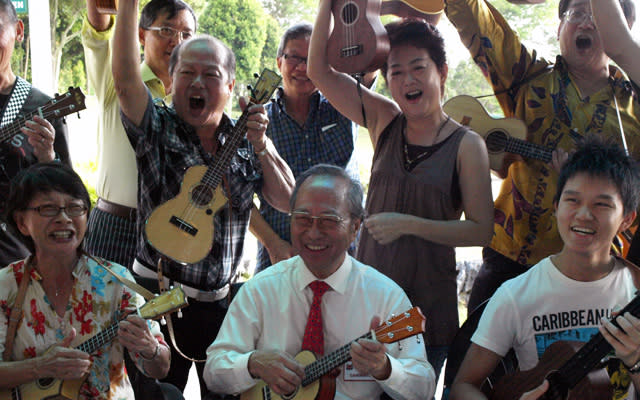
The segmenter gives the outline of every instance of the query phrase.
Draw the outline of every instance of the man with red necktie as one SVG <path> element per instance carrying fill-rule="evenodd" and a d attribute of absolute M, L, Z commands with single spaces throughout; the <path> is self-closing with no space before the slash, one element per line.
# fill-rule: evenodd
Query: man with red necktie
<path fill-rule="evenodd" d="M 318 356 L 330 353 L 351 342 L 349 351 L 352 360 L 336 374 L 336 399 L 377 399 L 385 392 L 394 399 L 431 399 L 435 390 L 435 373 L 427 361 L 420 335 L 386 345 L 374 340 L 356 339 L 368 330 L 378 327 L 382 318 L 386 320 L 411 308 L 408 298 L 398 285 L 374 269 L 359 262 L 347 254 L 347 249 L 356 236 L 363 217 L 362 187 L 339 167 L 320 164 L 299 175 L 291 200 L 291 230 L 292 244 L 299 255 L 279 263 L 260 273 L 244 284 L 230 306 L 226 317 L 215 341 L 208 349 L 204 375 L 208 388 L 216 393 L 237 394 L 248 390 L 261 380 L 277 395 L 287 395 L 295 392 L 304 378 L 304 368 L 293 356 L 302 350 L 310 350 Z"/>

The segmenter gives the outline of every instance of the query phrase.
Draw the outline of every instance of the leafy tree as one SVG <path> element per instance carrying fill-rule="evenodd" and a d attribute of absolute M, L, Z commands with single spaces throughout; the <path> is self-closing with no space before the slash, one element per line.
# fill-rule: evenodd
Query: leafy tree
<path fill-rule="evenodd" d="M 73 69 L 77 70 L 78 65 L 82 65 L 82 69 L 84 69 L 84 63 L 82 50 L 79 39 L 81 31 L 82 19 L 86 12 L 85 0 L 50 0 L 50 16 L 52 47 L 53 67 L 54 79 L 63 87 L 74 85 L 85 86 L 86 82 L 84 74 L 74 74 Z M 61 68 L 64 64 L 65 70 L 64 78 L 61 82 Z M 66 53 L 64 58 L 63 62 L 63 53 Z"/>
<path fill-rule="evenodd" d="M 267 59 L 269 55 L 264 53 L 265 48 L 272 49 L 277 47 L 277 38 L 266 31 L 274 29 L 274 24 L 267 21 L 272 18 L 266 13 L 259 0 L 218 0 L 207 4 L 199 20 L 199 31 L 209 33 L 225 42 L 235 53 L 237 63 L 236 74 L 236 90 L 242 94 L 246 84 L 254 82 L 253 74 L 261 71 L 261 62 Z M 271 59 L 276 57 L 274 52 Z"/>
<path fill-rule="evenodd" d="M 305 21 L 313 23 L 315 19 L 315 15 L 317 7 L 317 0 L 262 0 L 262 3 L 268 14 L 275 18 L 281 27 L 286 28 L 298 22 Z"/>

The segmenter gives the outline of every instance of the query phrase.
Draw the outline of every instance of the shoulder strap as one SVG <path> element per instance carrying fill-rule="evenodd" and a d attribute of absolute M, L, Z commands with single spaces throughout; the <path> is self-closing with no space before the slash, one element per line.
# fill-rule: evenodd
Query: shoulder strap
<path fill-rule="evenodd" d="M 17 329 L 19 323 L 22 319 L 23 315 L 22 307 L 25 299 L 27 286 L 29 281 L 32 268 L 32 256 L 29 256 L 25 262 L 24 274 L 19 286 L 15 301 L 9 318 L 9 324 L 6 336 L 5 345 L 5 349 L 3 353 L 3 361 L 10 361 Z"/>
<path fill-rule="evenodd" d="M 148 300 L 152 299 L 156 297 L 153 293 L 135 282 L 128 279 L 122 277 L 118 275 L 114 272 L 101 260 L 83 251 L 84 255 L 91 259 L 117 279 L 121 283 Z"/>
<path fill-rule="evenodd" d="M 31 90 L 31 85 L 29 82 L 18 76 L 15 83 L 7 103 L 2 114 L 2 119 L 0 122 L 0 127 L 3 127 L 11 123 L 19 113 L 23 106 Z"/>

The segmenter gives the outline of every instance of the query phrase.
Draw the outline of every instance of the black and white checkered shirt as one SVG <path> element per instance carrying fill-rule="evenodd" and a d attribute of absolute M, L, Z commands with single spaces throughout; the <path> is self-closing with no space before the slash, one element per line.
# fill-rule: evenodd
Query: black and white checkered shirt
<path fill-rule="evenodd" d="M 137 259 L 155 270 L 160 254 L 145 240 L 144 225 L 151 212 L 158 206 L 175 197 L 179 193 L 184 174 L 188 168 L 198 165 L 212 165 L 216 158 L 205 151 L 194 129 L 179 118 L 173 109 L 161 104 L 154 104 L 149 95 L 149 102 L 140 126 L 135 126 L 125 115 L 121 114 L 125 129 L 135 151 L 138 169 L 138 211 L 137 226 L 138 232 Z M 232 194 L 225 193 L 228 201 L 214 216 L 214 239 L 211 251 L 203 260 L 195 264 L 163 263 L 163 273 L 170 279 L 204 291 L 221 288 L 228 283 L 240 261 L 252 205 L 253 193 L 261 190 L 262 180 L 261 167 L 248 141 L 243 138 L 225 173 Z M 221 145 L 233 126 L 233 122 L 225 114 L 217 131 Z M 229 205 L 232 211 L 229 218 Z"/>

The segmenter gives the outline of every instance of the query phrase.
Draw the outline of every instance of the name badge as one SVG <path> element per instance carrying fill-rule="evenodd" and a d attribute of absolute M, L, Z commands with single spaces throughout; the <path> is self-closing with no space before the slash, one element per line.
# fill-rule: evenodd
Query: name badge
<path fill-rule="evenodd" d="M 375 381 L 375 379 L 369 375 L 365 375 L 358 372 L 356 368 L 353 365 L 352 361 L 348 361 L 345 365 L 343 369 L 344 373 L 344 381 Z"/>

